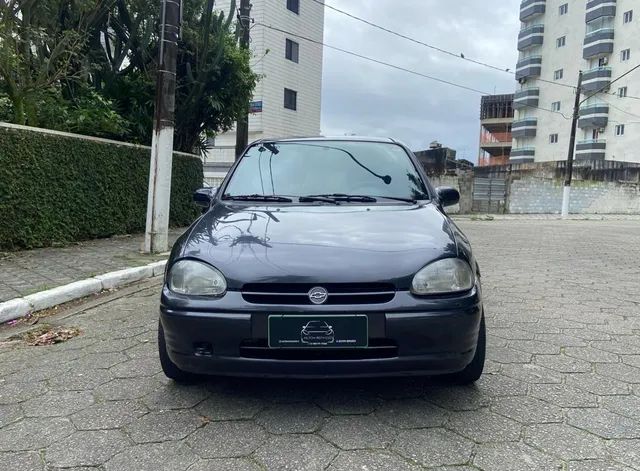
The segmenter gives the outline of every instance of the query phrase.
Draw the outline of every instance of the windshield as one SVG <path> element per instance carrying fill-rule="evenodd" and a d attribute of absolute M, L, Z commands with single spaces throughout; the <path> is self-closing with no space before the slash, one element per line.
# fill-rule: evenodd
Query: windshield
<path fill-rule="evenodd" d="M 411 159 L 400 145 L 389 143 L 342 141 L 309 141 L 298 142 L 262 143 L 250 148 L 234 172 L 224 194 L 226 198 L 248 195 L 273 195 L 295 197 L 314 195 L 361 195 L 379 197 L 418 199 L 427 199 L 428 192 Z"/>

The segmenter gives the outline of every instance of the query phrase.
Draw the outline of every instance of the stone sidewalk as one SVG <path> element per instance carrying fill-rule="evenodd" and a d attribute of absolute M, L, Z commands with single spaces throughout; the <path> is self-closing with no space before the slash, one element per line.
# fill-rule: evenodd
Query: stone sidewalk
<path fill-rule="evenodd" d="M 147 255 L 140 252 L 145 235 L 126 235 L 77 243 L 66 247 L 37 249 L 17 252 L 0 252 L 0 302 L 24 296 L 98 275 L 126 268 L 144 265 L 159 260 L 167 259 L 167 255 Z M 185 229 L 170 230 L 170 242 L 172 243 Z"/>
<path fill-rule="evenodd" d="M 85 310 L 60 321 L 63 326 L 81 328 L 81 335 L 66 342 L 48 347 L 29 347 L 22 343 L 0 346 L 0 470 L 25 471 L 227 471 L 242 470 L 349 471 L 356 470 L 529 471 L 640 471 L 640 224 L 636 221 L 466 221 L 459 223 L 472 242 L 482 270 L 488 334 L 488 359 L 484 376 L 473 386 L 453 386 L 427 378 L 307 381 L 211 378 L 187 387 L 174 384 L 161 374 L 156 345 L 160 284 Z"/>

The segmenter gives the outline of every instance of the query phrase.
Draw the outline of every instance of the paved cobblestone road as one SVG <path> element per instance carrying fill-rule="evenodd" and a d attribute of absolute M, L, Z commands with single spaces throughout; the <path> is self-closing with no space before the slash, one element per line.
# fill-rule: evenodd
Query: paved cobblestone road
<path fill-rule="evenodd" d="M 640 469 L 640 223 L 636 221 L 502 221 L 482 222 L 464 221 L 460 224 L 473 241 L 483 271 L 489 338 L 487 373 L 474 387 L 456 387 L 424 379 L 336 381 L 278 381 L 218 379 L 187 387 L 174 385 L 162 376 L 156 356 L 157 288 L 116 300 L 66 319 L 63 324 L 81 327 L 84 334 L 66 343 L 48 347 L 9 346 L 0 349 L 0 470 L 87 469 L 110 471 L 307 469 L 354 470 L 480 469 L 513 471 L 523 469 L 587 471 Z"/>

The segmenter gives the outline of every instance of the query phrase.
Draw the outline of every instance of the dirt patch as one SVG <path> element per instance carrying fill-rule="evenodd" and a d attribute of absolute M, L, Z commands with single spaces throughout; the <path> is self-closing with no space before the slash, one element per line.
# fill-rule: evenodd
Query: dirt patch
<path fill-rule="evenodd" d="M 80 329 L 74 327 L 54 326 L 43 325 L 37 329 L 32 330 L 18 336 L 11 340 L 22 340 L 31 346 L 42 346 L 51 345 L 64 342 L 81 334 Z"/>

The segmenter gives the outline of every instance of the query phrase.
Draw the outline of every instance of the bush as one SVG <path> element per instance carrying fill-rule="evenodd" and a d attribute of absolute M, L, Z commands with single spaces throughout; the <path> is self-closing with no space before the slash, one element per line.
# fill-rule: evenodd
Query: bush
<path fill-rule="evenodd" d="M 144 232 L 145 227 L 150 149 L 55 135 L 34 131 L 0 127 L 0 248 L 13 250 L 63 244 L 76 241 L 128 233 Z M 189 225 L 198 215 L 198 209 L 192 202 L 192 192 L 203 185 L 202 162 L 197 158 L 174 154 L 173 160 L 170 223 L 174 226 Z"/>

